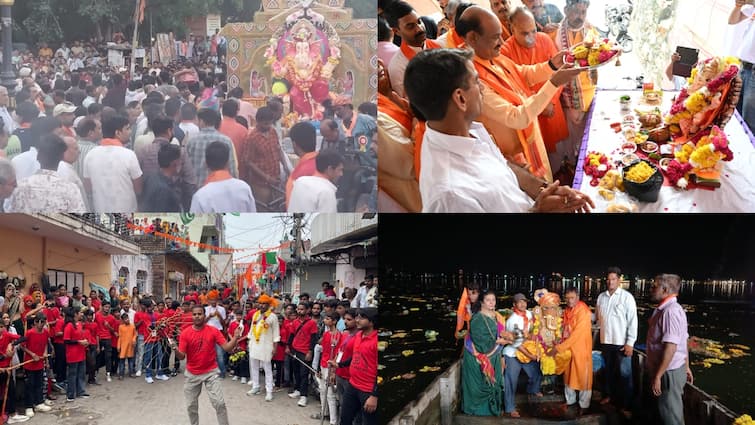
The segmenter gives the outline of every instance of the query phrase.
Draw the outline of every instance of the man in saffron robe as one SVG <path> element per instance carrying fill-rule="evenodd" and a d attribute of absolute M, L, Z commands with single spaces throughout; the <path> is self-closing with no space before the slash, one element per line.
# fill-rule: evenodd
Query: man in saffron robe
<path fill-rule="evenodd" d="M 420 51 L 427 48 L 436 48 L 440 46 L 433 40 L 428 40 L 426 36 L 426 30 L 424 24 L 417 13 L 411 5 L 403 0 L 400 0 L 390 4 L 385 12 L 385 16 L 388 22 L 395 34 L 401 37 L 401 42 L 400 51 L 396 53 L 391 61 L 388 65 L 388 69 L 391 80 L 391 85 L 398 95 L 404 97 L 405 93 L 403 84 L 404 76 L 404 72 L 410 60 Z"/>
<path fill-rule="evenodd" d="M 530 11 L 523 7 L 518 7 L 512 12 L 510 19 L 513 35 L 503 45 L 501 53 L 520 65 L 533 65 L 545 62 L 558 53 L 554 43 L 546 33 L 538 31 L 534 17 Z M 559 88 L 544 111 L 538 116 L 538 120 L 549 161 L 552 170 L 558 170 L 563 156 L 558 153 L 556 149 L 557 143 L 567 138 L 569 134 L 562 106 L 559 98 L 563 88 Z M 539 83 L 530 88 L 535 92 L 539 91 L 545 83 Z"/>
<path fill-rule="evenodd" d="M 512 162 L 526 167 L 532 174 L 549 182 L 552 182 L 552 174 L 545 147 L 537 118 L 548 106 L 561 85 L 566 84 L 580 71 L 564 64 L 562 52 L 545 62 L 535 65 L 518 65 L 508 58 L 499 54 L 502 46 L 501 36 L 502 32 L 499 20 L 490 12 L 479 7 L 470 7 L 463 14 L 456 27 L 457 32 L 465 38 L 466 44 L 474 50 L 474 65 L 482 85 L 483 104 L 481 120 L 486 129 L 490 132 L 502 154 Z M 544 83 L 538 92 L 533 94 L 529 86 Z"/>
<path fill-rule="evenodd" d="M 590 108 L 595 94 L 598 75 L 595 69 L 582 72 L 579 76 L 564 87 L 561 98 L 569 129 L 569 137 L 565 142 L 563 149 L 569 160 L 574 160 L 580 148 L 586 125 L 586 113 Z M 556 35 L 556 47 L 560 50 L 567 50 L 580 43 L 600 39 L 599 35 L 594 27 L 586 21 L 587 9 L 589 5 L 589 0 L 566 0 L 565 17 Z"/>
<path fill-rule="evenodd" d="M 555 346 L 554 351 L 561 353 L 571 351 L 571 358 L 569 364 L 564 373 L 565 393 L 567 406 L 574 405 L 577 401 L 577 393 L 579 393 L 579 399 L 580 415 L 585 413 L 589 407 L 592 394 L 592 384 L 593 378 L 592 355 L 591 312 L 589 308 L 584 302 L 580 301 L 578 291 L 573 287 L 568 287 L 565 292 L 567 307 L 564 312 L 563 321 L 564 330 L 563 335 L 564 339 L 562 343 Z"/>

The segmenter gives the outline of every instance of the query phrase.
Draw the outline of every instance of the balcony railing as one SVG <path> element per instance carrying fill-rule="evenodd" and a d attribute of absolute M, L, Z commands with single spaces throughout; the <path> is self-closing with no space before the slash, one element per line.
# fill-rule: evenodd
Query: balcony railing
<path fill-rule="evenodd" d="M 131 214 L 115 213 L 102 214 L 92 213 L 81 214 L 67 213 L 65 215 L 104 231 L 111 233 L 118 236 L 123 239 L 130 241 L 134 241 L 134 231 L 128 228 L 127 223 L 131 219 Z"/>

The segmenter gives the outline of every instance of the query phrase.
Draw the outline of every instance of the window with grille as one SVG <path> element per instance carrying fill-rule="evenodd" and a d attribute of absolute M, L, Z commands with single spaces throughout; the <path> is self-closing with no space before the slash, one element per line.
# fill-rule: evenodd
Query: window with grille
<path fill-rule="evenodd" d="M 51 287 L 56 288 L 61 285 L 65 286 L 66 290 L 70 292 L 74 287 L 78 287 L 83 291 L 84 274 L 76 272 L 53 269 L 48 269 L 47 274 Z"/>
<path fill-rule="evenodd" d="M 138 270 L 136 274 L 136 285 L 140 294 L 143 294 L 147 292 L 146 287 L 147 276 L 147 272 L 142 270 Z"/>

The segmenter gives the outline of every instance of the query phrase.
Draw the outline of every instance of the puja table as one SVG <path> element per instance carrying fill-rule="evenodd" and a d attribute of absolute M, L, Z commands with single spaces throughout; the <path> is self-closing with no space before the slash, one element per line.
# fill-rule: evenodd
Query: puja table
<path fill-rule="evenodd" d="M 606 200 L 598 193 L 598 187 L 590 184 L 592 177 L 584 173 L 583 164 L 588 153 L 593 151 L 605 154 L 613 165 L 618 163 L 623 155 L 621 145 L 626 141 L 621 131 L 617 133 L 611 126 L 612 123 L 622 122 L 625 115 L 621 109 L 620 98 L 625 95 L 631 96 L 631 114 L 635 114 L 634 109 L 648 110 L 654 107 L 641 103 L 642 90 L 598 90 L 591 108 L 588 114 L 585 133 L 581 145 L 573 183 L 573 187 L 590 196 L 596 204 L 595 212 L 605 212 L 610 204 L 626 200 L 630 205 L 634 205 L 637 212 L 684 212 L 717 213 L 755 212 L 755 138 L 736 110 L 724 129 L 730 148 L 734 156 L 732 161 L 723 162 L 720 179 L 721 186 L 715 189 L 708 187 L 695 187 L 684 190 L 673 187 L 665 178 L 656 202 L 651 203 L 639 201 L 622 192 L 613 201 Z M 663 115 L 668 112 L 673 98 L 678 92 L 664 91 L 662 102 L 658 107 Z M 622 169 L 620 162 L 614 168 Z"/>

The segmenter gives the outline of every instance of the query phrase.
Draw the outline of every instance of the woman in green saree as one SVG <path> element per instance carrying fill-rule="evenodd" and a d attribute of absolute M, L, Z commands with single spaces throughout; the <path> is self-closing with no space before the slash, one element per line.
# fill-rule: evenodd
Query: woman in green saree
<path fill-rule="evenodd" d="M 496 310 L 496 294 L 492 291 L 488 291 L 482 295 L 470 323 L 470 331 L 466 336 L 462 364 L 462 412 L 469 415 L 484 416 L 499 416 L 502 410 L 504 385 L 503 370 L 500 351 L 502 346 L 513 341 L 513 336 L 505 330 L 505 322 L 500 314 Z"/>

